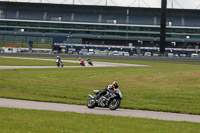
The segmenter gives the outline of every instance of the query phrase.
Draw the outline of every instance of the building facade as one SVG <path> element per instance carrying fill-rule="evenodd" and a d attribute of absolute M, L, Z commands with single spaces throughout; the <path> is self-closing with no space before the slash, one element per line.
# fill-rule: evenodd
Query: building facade
<path fill-rule="evenodd" d="M 104 6 L 70 5 L 53 4 L 33 3 L 11 2 L 0 2 L 0 41 L 25 42 L 33 41 L 35 43 L 47 43 L 51 44 L 53 41 L 53 37 L 60 36 L 67 36 L 67 43 L 74 44 L 109 45 L 125 46 L 144 47 L 159 47 L 160 33 L 160 13 L 161 9 L 157 8 L 116 7 L 112 6 Z M 166 47 L 167 48 L 199 49 L 200 43 L 200 10 L 182 9 L 169 9 L 167 10 Z"/>

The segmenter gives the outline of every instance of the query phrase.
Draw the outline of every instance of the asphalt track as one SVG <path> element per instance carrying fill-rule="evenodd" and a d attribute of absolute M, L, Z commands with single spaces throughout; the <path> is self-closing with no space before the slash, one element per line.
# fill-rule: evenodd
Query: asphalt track
<path fill-rule="evenodd" d="M 112 111 L 106 108 L 101 108 L 89 109 L 85 106 L 78 105 L 62 104 L 57 103 L 39 102 L 34 101 L 18 100 L 10 99 L 0 98 L 0 107 L 19 108 L 27 109 L 46 110 L 56 111 L 69 112 L 85 113 L 90 114 L 110 115 L 115 116 L 124 116 L 133 117 L 146 118 L 163 120 L 176 121 L 183 121 L 200 123 L 200 115 L 181 114 L 177 113 L 158 112 L 152 111 L 133 110 L 127 109 L 118 109 L 114 111 Z M 95 67 L 136 67 L 147 66 L 145 65 L 130 64 L 120 63 L 98 62 L 93 62 Z M 11 69 L 30 68 L 56 68 L 56 66 L 0 66 L 0 69 Z M 5 58 L 12 58 L 25 59 L 44 60 L 55 61 L 55 59 L 46 59 L 32 58 L 12 57 L 2 57 Z M 66 60 L 62 60 L 63 62 L 67 62 L 78 63 L 78 61 Z M 80 66 L 64 66 L 67 67 L 82 67 Z M 92 67 L 87 65 L 86 65 L 86 67 Z"/>
<path fill-rule="evenodd" d="M 85 67 L 137 67 L 148 66 L 146 65 L 130 64 L 124 63 L 119 63 L 103 62 L 99 62 L 93 61 L 94 66 L 91 66 L 86 63 L 86 66 Z M 56 64 L 55 66 L 0 66 L 0 69 L 12 69 L 27 68 L 57 68 Z M 1 57 L 4 58 L 14 58 L 18 59 L 39 60 L 50 61 L 54 61 L 55 63 L 56 59 L 47 59 L 35 58 L 31 58 L 15 57 Z M 78 61 L 70 60 L 62 60 L 62 62 L 78 63 Z M 76 67 L 82 67 L 84 66 L 63 66 L 66 67 L 71 67 L 69 68 Z"/>
<path fill-rule="evenodd" d="M 3 107 L 16 108 L 25 109 L 44 110 L 54 111 L 69 112 L 73 112 L 91 114 L 105 115 L 120 116 L 135 117 L 142 118 L 146 118 L 162 120 L 177 121 L 184 121 L 191 122 L 200 123 L 200 115 L 193 115 L 186 114 L 170 113 L 164 112 L 146 111 L 137 110 L 123 109 L 118 109 L 114 111 L 112 111 L 107 108 L 98 108 L 90 109 L 85 106 L 80 105 L 62 104 L 57 103 L 39 102 L 34 101 L 18 100 L 10 99 L 0 98 L 0 106 Z"/>

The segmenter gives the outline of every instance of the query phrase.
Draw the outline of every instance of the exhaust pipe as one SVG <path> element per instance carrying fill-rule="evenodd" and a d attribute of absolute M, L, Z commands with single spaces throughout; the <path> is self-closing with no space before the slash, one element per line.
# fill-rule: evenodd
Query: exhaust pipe
<path fill-rule="evenodd" d="M 91 94 L 87 95 L 92 99 L 94 99 L 94 98 Z"/>

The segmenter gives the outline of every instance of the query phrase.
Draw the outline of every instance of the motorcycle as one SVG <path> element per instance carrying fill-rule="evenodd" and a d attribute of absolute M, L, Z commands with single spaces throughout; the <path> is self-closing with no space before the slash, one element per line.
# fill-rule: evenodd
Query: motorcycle
<path fill-rule="evenodd" d="M 79 61 L 79 62 L 81 66 L 85 66 L 85 64 L 83 60 Z"/>
<path fill-rule="evenodd" d="M 87 60 L 87 63 L 91 66 L 93 66 L 93 64 L 91 60 Z"/>
<path fill-rule="evenodd" d="M 95 97 L 101 92 L 98 90 L 93 90 L 93 91 L 96 96 L 92 96 L 91 94 L 87 95 L 91 98 L 87 101 L 87 107 L 93 109 L 91 108 L 100 107 L 109 108 L 111 110 L 116 110 L 120 105 L 122 98 L 122 94 L 120 90 L 119 89 L 115 89 L 115 90 L 111 92 L 112 91 L 108 92 L 107 90 L 107 94 L 100 96 L 100 98 Z"/>
<path fill-rule="evenodd" d="M 64 66 L 61 60 L 57 59 L 56 61 L 57 67 L 63 67 Z"/>

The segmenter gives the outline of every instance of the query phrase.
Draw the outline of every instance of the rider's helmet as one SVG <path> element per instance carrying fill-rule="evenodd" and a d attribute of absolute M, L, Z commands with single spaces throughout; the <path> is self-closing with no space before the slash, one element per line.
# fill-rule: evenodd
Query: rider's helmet
<path fill-rule="evenodd" d="M 80 60 L 81 60 L 80 56 L 79 59 Z"/>
<path fill-rule="evenodd" d="M 60 58 L 58 55 L 57 58 Z"/>
<path fill-rule="evenodd" d="M 87 60 L 90 60 L 90 58 L 87 58 Z"/>
<path fill-rule="evenodd" d="M 114 88 L 118 88 L 118 84 L 115 80 L 112 84 L 113 89 Z"/>

